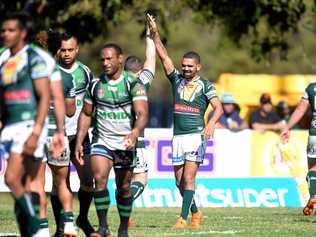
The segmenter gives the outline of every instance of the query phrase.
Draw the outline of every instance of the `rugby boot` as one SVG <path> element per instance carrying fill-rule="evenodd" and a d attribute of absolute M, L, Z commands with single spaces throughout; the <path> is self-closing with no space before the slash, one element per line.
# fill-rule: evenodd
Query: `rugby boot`
<path fill-rule="evenodd" d="M 77 227 L 78 227 L 84 232 L 85 236 L 90 236 L 90 234 L 94 232 L 94 229 L 87 218 L 81 218 L 79 215 L 77 219 L 76 218 L 76 223 Z"/>
<path fill-rule="evenodd" d="M 98 231 L 92 232 L 90 235 L 90 237 L 112 237 L 111 233 L 109 229 L 104 227 L 99 227 Z"/>
<path fill-rule="evenodd" d="M 196 229 L 200 228 L 203 220 L 203 213 L 199 210 L 198 212 L 194 213 L 192 213 L 191 221 L 190 226 L 192 228 Z"/>
<path fill-rule="evenodd" d="M 134 226 L 134 222 L 132 218 L 130 217 L 129 216 L 128 223 L 128 228 L 130 228 Z"/>
<path fill-rule="evenodd" d="M 176 229 L 186 228 L 188 225 L 187 226 L 187 221 L 185 220 L 181 217 L 179 217 L 176 222 L 174 226 L 172 227 Z"/>
<path fill-rule="evenodd" d="M 305 207 L 303 209 L 303 213 L 305 216 L 309 216 L 312 215 L 314 209 L 314 205 L 316 205 L 316 198 L 310 198 L 307 203 Z"/>
<path fill-rule="evenodd" d="M 128 237 L 129 235 L 128 234 L 128 230 L 127 229 L 121 230 L 119 228 L 117 237 Z"/>

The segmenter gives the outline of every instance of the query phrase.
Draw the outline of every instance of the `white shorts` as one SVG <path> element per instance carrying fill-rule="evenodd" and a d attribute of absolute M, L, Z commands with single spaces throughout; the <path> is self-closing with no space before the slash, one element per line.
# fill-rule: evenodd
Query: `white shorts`
<path fill-rule="evenodd" d="M 189 161 L 193 161 L 199 163 L 203 163 L 204 157 L 205 156 L 206 144 L 207 141 L 203 139 L 202 135 L 199 133 L 193 133 L 195 134 L 176 135 L 173 137 L 172 146 L 172 164 L 175 166 L 184 164 L 186 160 Z"/>
<path fill-rule="evenodd" d="M 45 146 L 45 155 L 47 158 L 47 163 L 51 165 L 58 166 L 69 166 L 70 160 L 70 151 L 68 138 L 66 135 L 64 138 L 65 149 L 62 155 L 58 159 L 54 159 L 51 155 L 51 153 L 49 150 L 50 147 L 52 142 L 52 137 L 48 137 Z"/>
<path fill-rule="evenodd" d="M 146 148 L 136 148 L 136 165 L 133 171 L 133 173 L 144 173 L 148 171 L 148 167 L 147 160 L 148 153 Z"/>
<path fill-rule="evenodd" d="M 8 125 L 4 127 L 1 133 L 0 143 L 4 149 L 4 158 L 8 158 L 10 153 L 22 154 L 24 144 L 28 138 L 31 134 L 33 130 L 34 121 L 24 121 Z M 37 148 L 32 156 L 36 159 L 43 159 L 44 155 L 44 147 L 47 135 L 47 125 L 44 125 L 42 132 L 38 140 Z"/>
<path fill-rule="evenodd" d="M 316 136 L 309 136 L 308 138 L 307 153 L 307 157 L 310 158 L 316 158 Z"/>

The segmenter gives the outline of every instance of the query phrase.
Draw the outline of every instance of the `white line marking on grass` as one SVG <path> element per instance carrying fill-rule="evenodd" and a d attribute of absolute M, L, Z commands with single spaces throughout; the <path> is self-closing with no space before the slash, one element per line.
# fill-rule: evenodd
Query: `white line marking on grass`
<path fill-rule="evenodd" d="M 210 230 L 208 231 L 200 231 L 198 232 L 194 231 L 190 232 L 174 233 L 164 233 L 163 236 L 178 236 L 195 235 L 193 236 L 197 235 L 214 234 L 222 234 L 227 235 L 225 234 L 233 235 L 241 231 L 228 230 L 226 231 L 214 231 Z M 156 236 L 161 236 L 161 234 L 157 234 L 159 235 L 153 235 Z"/>

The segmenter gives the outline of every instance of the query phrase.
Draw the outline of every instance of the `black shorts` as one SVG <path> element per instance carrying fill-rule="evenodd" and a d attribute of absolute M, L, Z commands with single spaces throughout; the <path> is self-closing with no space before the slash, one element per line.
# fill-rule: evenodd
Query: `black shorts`
<path fill-rule="evenodd" d="M 136 165 L 136 154 L 135 150 L 111 150 L 101 144 L 92 144 L 91 148 L 91 152 L 90 154 L 91 156 L 96 155 L 104 156 L 104 157 L 109 159 L 113 161 L 113 167 L 116 169 L 127 169 L 134 168 Z"/>
<path fill-rule="evenodd" d="M 76 135 L 70 135 L 72 136 L 68 136 L 70 152 L 70 156 L 71 158 L 74 157 L 75 148 L 76 144 Z M 87 135 L 84 140 L 83 143 L 83 150 L 84 156 L 86 156 L 90 154 L 90 140 L 88 135 Z"/>

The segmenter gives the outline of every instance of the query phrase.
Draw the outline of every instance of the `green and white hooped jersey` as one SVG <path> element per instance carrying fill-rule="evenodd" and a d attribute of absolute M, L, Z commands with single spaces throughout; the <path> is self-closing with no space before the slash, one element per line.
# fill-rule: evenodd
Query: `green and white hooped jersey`
<path fill-rule="evenodd" d="M 204 121 L 204 114 L 206 110 L 210 100 L 217 97 L 215 88 L 213 84 L 209 81 L 199 76 L 199 77 L 191 81 L 187 82 L 185 78 L 175 69 L 168 77 L 172 85 L 172 89 L 174 100 L 173 116 L 174 120 L 174 135 L 188 134 L 193 133 L 201 133 L 204 129 L 205 126 Z"/>
<path fill-rule="evenodd" d="M 93 77 L 93 76 L 89 68 L 77 60 L 70 69 L 66 69 L 61 66 L 59 66 L 63 80 L 71 80 L 73 83 L 75 87 L 76 103 L 76 110 L 75 114 L 71 118 L 67 117 L 66 118 L 65 122 L 66 132 L 67 136 L 75 135 L 77 132 L 77 125 L 79 116 L 83 106 L 83 100 L 85 93 L 86 89 L 88 88 L 89 84 Z"/>
<path fill-rule="evenodd" d="M 95 111 L 95 122 L 93 126 L 93 143 L 102 142 L 109 150 L 125 150 L 124 141 L 124 137 L 132 131 L 135 119 L 135 114 L 133 113 L 132 106 L 133 101 L 138 100 L 147 100 L 147 95 L 145 87 L 139 80 L 124 70 L 118 80 L 110 80 L 104 73 L 98 78 L 93 80 L 90 84 L 85 96 L 85 102 L 94 105 Z"/>
<path fill-rule="evenodd" d="M 59 68 L 56 66 L 53 73 L 52 72 L 51 81 L 55 81 L 60 80 L 62 81 L 63 91 L 64 98 L 67 99 L 75 98 L 75 88 L 72 80 L 67 80 L 67 78 L 63 77 L 62 76 Z M 55 108 L 53 102 L 51 101 L 50 107 L 48 115 L 48 136 L 53 136 L 54 133 L 57 127 L 56 126 L 56 122 L 55 111 L 54 113 Z"/>
<path fill-rule="evenodd" d="M 36 116 L 37 106 L 37 100 L 33 84 L 33 80 L 39 79 L 45 77 L 51 78 L 50 77 L 55 67 L 55 61 L 53 57 L 37 46 L 27 44 L 18 52 L 14 55 L 12 55 L 9 49 L 4 50 L 0 55 L 0 82 L 4 89 L 5 110 L 5 114 L 3 119 L 5 124 L 10 124 L 30 120 L 34 120 Z"/>
<path fill-rule="evenodd" d="M 309 103 L 312 111 L 312 118 L 310 127 L 309 132 L 310 135 L 315 136 L 316 136 L 316 82 L 313 82 L 309 84 L 305 90 L 305 92 L 302 98 L 303 99 L 308 100 Z"/>

